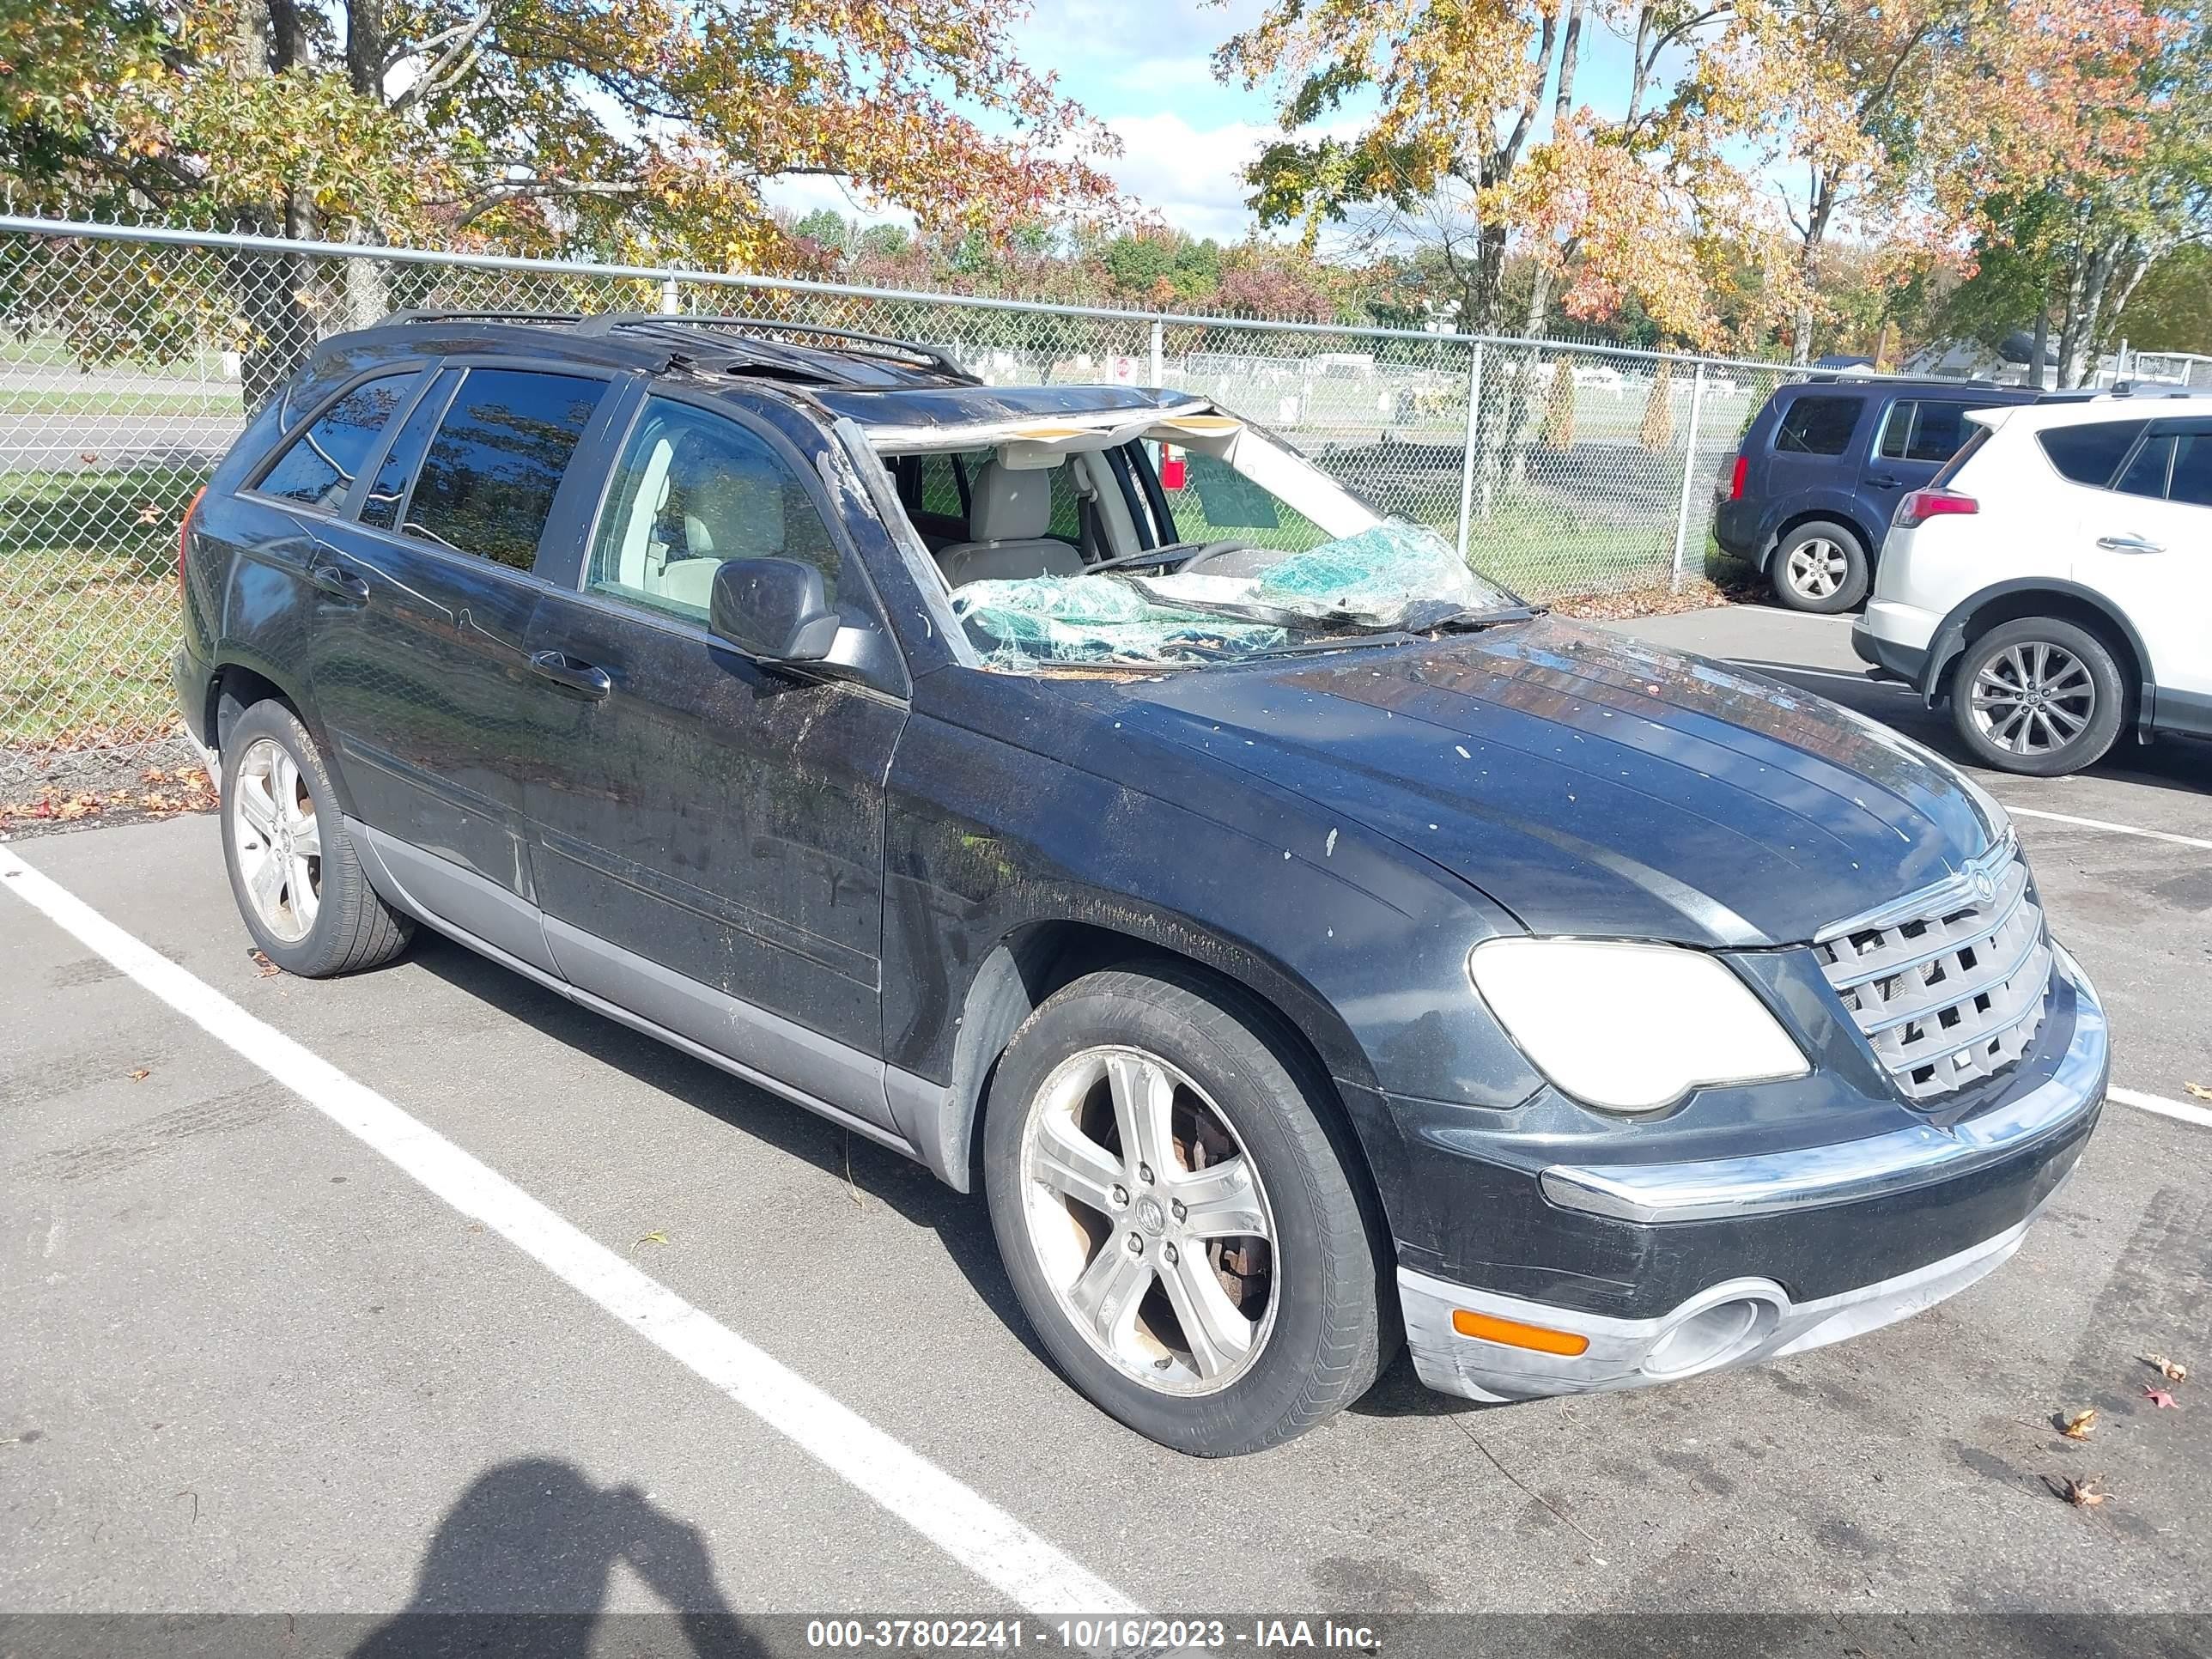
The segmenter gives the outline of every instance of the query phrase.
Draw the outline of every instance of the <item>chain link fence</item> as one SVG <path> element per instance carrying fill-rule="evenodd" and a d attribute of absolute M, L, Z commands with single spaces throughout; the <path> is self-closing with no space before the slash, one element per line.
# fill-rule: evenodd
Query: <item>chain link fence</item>
<path fill-rule="evenodd" d="M 757 278 L 0 218 L 0 785 L 54 787 L 184 757 L 167 675 L 176 629 L 175 544 L 183 513 L 247 416 L 325 337 L 404 308 L 720 313 L 890 335 L 941 349 L 991 384 L 1117 382 L 1191 390 L 1272 428 L 1379 507 L 1453 535 L 1478 568 L 1533 599 L 1664 585 L 1703 574 L 1711 483 L 1749 417 L 1790 368 L 1557 343 L 1040 305 Z"/>

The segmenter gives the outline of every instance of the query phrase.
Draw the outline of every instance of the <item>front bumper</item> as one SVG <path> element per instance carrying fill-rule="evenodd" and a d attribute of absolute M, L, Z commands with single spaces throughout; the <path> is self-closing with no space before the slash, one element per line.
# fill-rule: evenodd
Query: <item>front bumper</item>
<path fill-rule="evenodd" d="M 2013 1100 L 1944 1128 L 1925 1122 L 1873 1137 L 1792 1152 L 1672 1164 L 1549 1167 L 1540 1179 L 1545 1199 L 1555 1207 L 1652 1231 L 1743 1224 L 1743 1250 L 1734 1261 L 1705 1251 L 1716 1266 L 1711 1281 L 1656 1316 L 1623 1318 L 1449 1281 L 1401 1266 L 1398 1273 L 1407 1338 L 1419 1376 L 1431 1389 L 1479 1400 L 1498 1401 L 1636 1387 L 1811 1349 L 1901 1320 L 1957 1292 L 1997 1267 L 2017 1249 L 2029 1224 L 2070 1172 L 2103 1100 L 2109 1073 L 2106 1021 L 2086 975 L 2061 954 L 2075 1005 L 2068 1048 L 2045 1080 Z M 1900 1197 L 1941 1200 L 1946 1188 L 1971 1193 L 1979 1211 L 2007 1193 L 2015 1200 L 2008 1224 L 1939 1258 L 1881 1279 L 1797 1301 L 1772 1265 L 1756 1259 L 1761 1223 L 1817 1209 L 1849 1223 L 1855 1205 L 1872 1225 Z M 1548 1349 L 1462 1331 L 1454 1316 L 1462 1313 L 1477 1330 L 1549 1332 Z"/>

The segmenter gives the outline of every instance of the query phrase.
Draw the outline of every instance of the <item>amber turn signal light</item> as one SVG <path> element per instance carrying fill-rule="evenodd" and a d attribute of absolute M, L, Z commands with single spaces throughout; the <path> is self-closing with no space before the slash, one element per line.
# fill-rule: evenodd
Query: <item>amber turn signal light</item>
<path fill-rule="evenodd" d="M 1455 1310 L 1452 1320 L 1454 1329 L 1460 1334 L 1534 1351 L 1570 1357 L 1582 1355 L 1589 1346 L 1589 1339 L 1577 1334 L 1559 1331 L 1462 1309 Z"/>

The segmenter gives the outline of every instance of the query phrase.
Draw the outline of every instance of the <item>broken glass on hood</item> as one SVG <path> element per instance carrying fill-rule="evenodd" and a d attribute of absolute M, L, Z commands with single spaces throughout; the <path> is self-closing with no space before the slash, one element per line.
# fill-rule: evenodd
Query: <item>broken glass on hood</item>
<path fill-rule="evenodd" d="M 1204 551 L 1170 574 L 1141 574 L 1126 571 L 969 582 L 953 591 L 951 604 L 988 667 L 1018 672 L 1044 664 L 1173 663 L 1232 658 L 1276 648 L 1295 635 L 1317 637 L 1431 629 L 1468 615 L 1511 607 L 1516 601 L 1471 571 L 1452 545 L 1432 530 L 1401 520 L 1386 520 L 1302 551 L 1268 557 L 1255 570 L 1250 550 L 1237 550 L 1238 574 L 1214 574 Z"/>

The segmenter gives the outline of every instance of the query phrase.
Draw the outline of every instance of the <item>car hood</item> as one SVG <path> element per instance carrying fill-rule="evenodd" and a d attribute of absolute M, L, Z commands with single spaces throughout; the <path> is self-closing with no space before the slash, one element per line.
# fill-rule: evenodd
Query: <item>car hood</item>
<path fill-rule="evenodd" d="M 1547 617 L 1417 647 L 1382 648 L 1173 674 L 1128 688 L 1144 726 L 1274 783 L 1418 853 L 1472 884 L 1536 932 L 1659 939 L 1717 947 L 1805 942 L 1825 927 L 1941 878 L 1989 845 L 1991 829 L 1958 775 L 1869 720 L 1765 677 Z"/>

